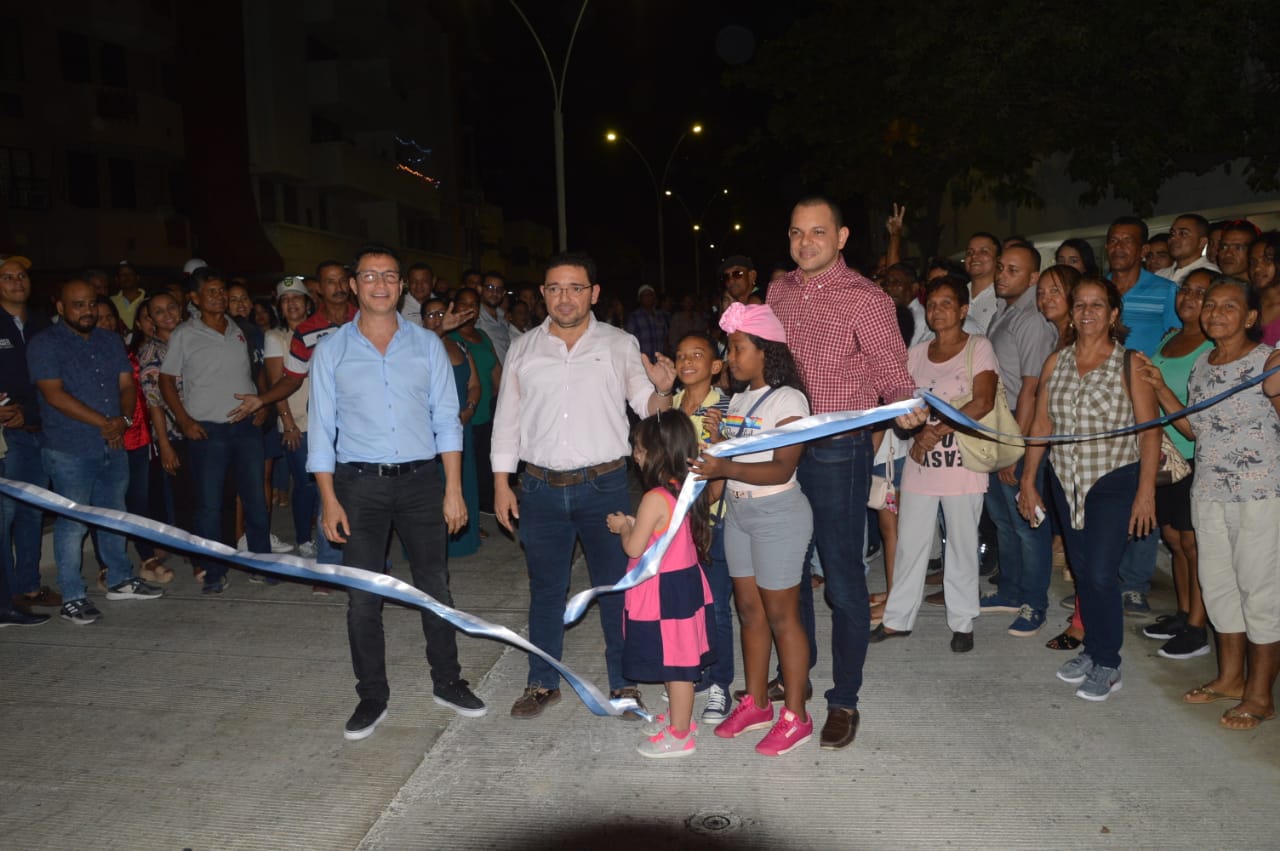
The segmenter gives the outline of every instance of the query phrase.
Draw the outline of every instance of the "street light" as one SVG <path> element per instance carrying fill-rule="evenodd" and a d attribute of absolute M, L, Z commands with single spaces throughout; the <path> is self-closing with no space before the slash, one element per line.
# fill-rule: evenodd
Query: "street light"
<path fill-rule="evenodd" d="M 677 202 L 689 218 L 693 235 L 693 246 L 695 265 L 695 291 L 699 296 L 701 292 L 700 258 L 701 254 L 697 236 L 702 229 L 702 223 L 710 207 L 718 199 L 726 196 L 730 193 L 726 187 L 711 195 L 696 219 L 681 196 L 668 189 L 664 191 L 664 195 L 671 198 Z M 735 230 L 740 230 L 742 225 L 735 225 Z"/>
<path fill-rule="evenodd" d="M 562 108 L 565 83 L 570 56 L 576 35 L 589 0 L 584 0 L 573 27 L 565 53 L 563 66 L 559 78 L 557 78 L 546 50 L 529 20 L 514 0 L 508 0 L 529 30 L 535 41 L 551 78 L 554 99 L 553 116 L 553 137 L 556 174 L 557 214 L 560 253 L 567 251 L 567 224 L 563 118 Z"/>
<path fill-rule="evenodd" d="M 660 178 L 654 171 L 648 160 L 635 144 L 624 135 L 615 131 L 606 131 L 605 140 L 610 143 L 623 142 L 636 154 L 644 166 L 651 180 L 655 193 L 657 212 L 658 263 L 659 292 L 665 294 L 665 245 L 663 211 L 662 201 L 664 196 L 663 188 L 676 153 L 681 144 L 690 133 L 697 135 L 702 133 L 703 125 L 695 123 L 681 133 L 672 147 L 662 170 Z"/>

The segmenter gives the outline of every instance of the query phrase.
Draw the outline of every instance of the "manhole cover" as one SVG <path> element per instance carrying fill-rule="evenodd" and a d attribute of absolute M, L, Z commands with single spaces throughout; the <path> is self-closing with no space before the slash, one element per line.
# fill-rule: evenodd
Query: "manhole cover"
<path fill-rule="evenodd" d="M 737 830 L 742 824 L 741 818 L 732 812 L 709 811 L 696 813 L 686 820 L 686 826 L 692 831 L 699 834 L 719 834 Z"/>

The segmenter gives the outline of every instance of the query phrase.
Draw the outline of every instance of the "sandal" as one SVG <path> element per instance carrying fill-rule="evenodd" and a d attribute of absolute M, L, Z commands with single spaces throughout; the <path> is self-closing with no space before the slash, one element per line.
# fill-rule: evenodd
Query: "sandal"
<path fill-rule="evenodd" d="M 1082 643 L 1082 639 L 1071 635 L 1066 631 L 1047 641 L 1045 646 L 1049 649 L 1054 650 L 1076 650 Z"/>
<path fill-rule="evenodd" d="M 159 584 L 166 584 L 172 581 L 175 575 L 172 569 L 167 567 L 155 556 L 144 561 L 140 569 L 140 575 L 145 580 Z"/>
<path fill-rule="evenodd" d="M 1222 700 L 1241 701 L 1244 695 L 1230 695 L 1205 686 L 1194 688 L 1183 695 L 1184 702 L 1192 704 L 1206 704 Z"/>
<path fill-rule="evenodd" d="M 1243 710 L 1230 709 L 1220 719 L 1220 725 L 1226 729 L 1238 731 L 1249 731 L 1255 729 L 1264 722 L 1275 718 L 1275 713 L 1264 715 Z M 1236 720 L 1244 721 L 1244 725 L 1235 725 L 1227 722 Z"/>

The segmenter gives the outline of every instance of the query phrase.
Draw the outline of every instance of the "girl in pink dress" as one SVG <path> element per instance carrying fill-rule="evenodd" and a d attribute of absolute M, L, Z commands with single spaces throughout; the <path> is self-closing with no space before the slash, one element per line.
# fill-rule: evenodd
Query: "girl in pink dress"
<path fill-rule="evenodd" d="M 662 559 L 657 575 L 625 592 L 623 671 L 625 678 L 639 682 L 665 682 L 670 703 L 669 716 L 658 716 L 657 723 L 646 728 L 646 736 L 637 749 L 642 756 L 657 758 L 689 756 L 696 751 L 696 729 L 692 721 L 695 685 L 703 669 L 713 661 L 708 637 L 713 628 L 710 588 L 700 565 L 709 543 L 708 509 L 705 495 L 699 497 L 683 520 Z M 682 481 L 688 473 L 687 459 L 698 455 L 698 439 L 690 419 L 677 412 L 665 412 L 640 421 L 633 433 L 633 455 L 646 491 L 635 516 L 613 513 L 607 519 L 610 530 L 619 536 L 634 569 L 641 555 L 667 532 Z"/>

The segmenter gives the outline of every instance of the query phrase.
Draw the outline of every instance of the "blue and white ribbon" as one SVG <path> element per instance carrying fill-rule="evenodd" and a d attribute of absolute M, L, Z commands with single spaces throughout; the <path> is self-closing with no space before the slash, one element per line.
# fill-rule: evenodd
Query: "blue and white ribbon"
<path fill-rule="evenodd" d="M 847 411 L 814 415 L 796 420 L 779 427 L 713 444 L 702 451 L 703 455 L 726 457 L 765 451 L 819 439 L 886 421 L 920 407 L 921 403 L 917 397 L 863 411 Z M 614 585 L 589 588 L 571 598 L 564 613 L 564 624 L 572 624 L 582 616 L 593 599 L 602 594 L 624 591 L 654 577 L 658 572 L 661 560 L 693 503 L 706 485 L 691 473 L 686 476 L 666 531 L 640 558 L 636 565 Z"/>
<path fill-rule="evenodd" d="M 610 699 L 596 686 L 510 629 L 445 605 L 411 585 L 383 573 L 347 566 L 319 563 L 294 556 L 236 551 L 223 543 L 192 535 L 176 527 L 124 512 L 78 504 L 46 489 L 0 477 L 0 493 L 80 522 L 102 527 L 130 536 L 142 537 L 161 545 L 223 560 L 256 572 L 264 572 L 295 579 L 311 584 L 326 583 L 370 593 L 433 613 L 467 634 L 502 641 L 543 659 L 560 672 L 591 712 L 598 715 L 620 715 L 629 711 L 648 717 L 631 698 Z"/>

